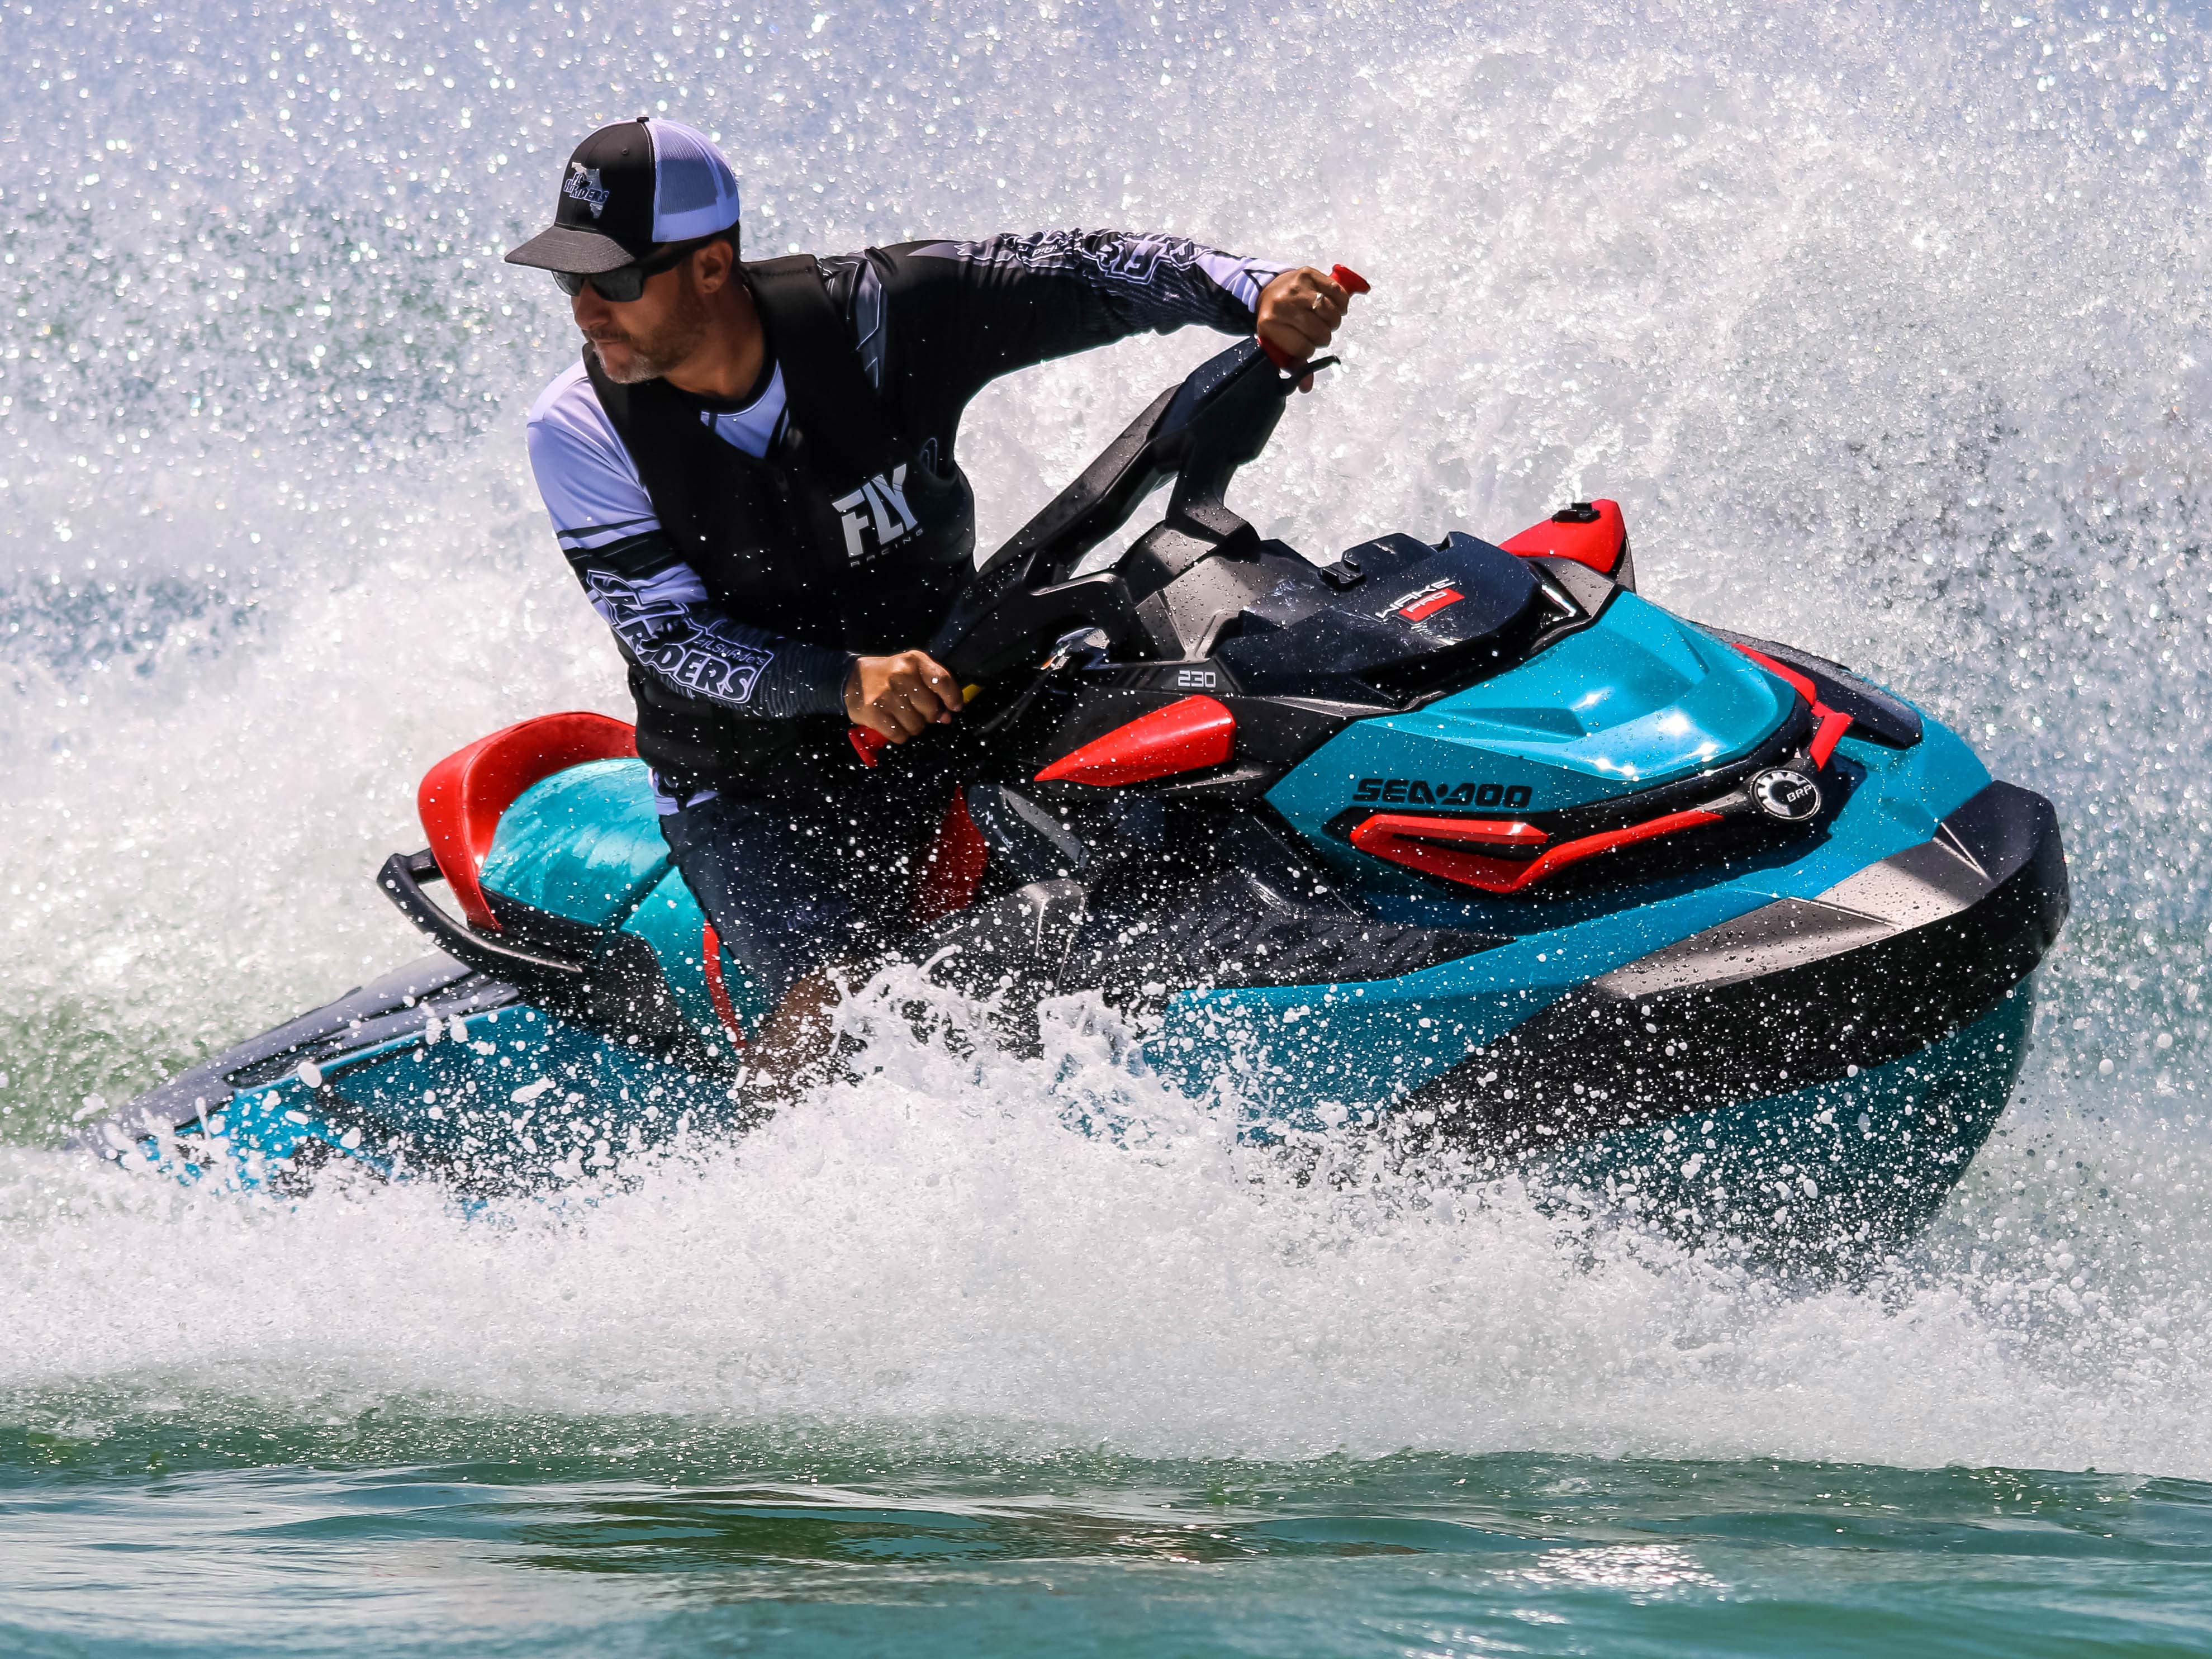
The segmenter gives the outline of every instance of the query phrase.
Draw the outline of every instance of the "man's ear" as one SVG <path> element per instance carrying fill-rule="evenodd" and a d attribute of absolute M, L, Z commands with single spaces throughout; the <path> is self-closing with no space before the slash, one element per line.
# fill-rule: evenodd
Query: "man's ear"
<path fill-rule="evenodd" d="M 737 251 L 732 240 L 718 240 L 697 250 L 693 255 L 692 268 L 695 280 L 702 295 L 710 295 L 720 291 L 732 278 L 737 259 Z"/>

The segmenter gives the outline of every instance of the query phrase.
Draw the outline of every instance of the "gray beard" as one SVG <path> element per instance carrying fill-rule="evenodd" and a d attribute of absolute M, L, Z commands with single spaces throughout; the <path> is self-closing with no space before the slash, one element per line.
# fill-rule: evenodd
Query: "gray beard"
<path fill-rule="evenodd" d="M 620 385 L 635 384 L 663 377 L 673 362 L 681 361 L 680 354 L 669 362 L 632 344 L 627 367 L 618 374 L 606 362 L 593 342 L 586 339 L 584 349 L 609 381 Z"/>
<path fill-rule="evenodd" d="M 630 365 L 619 375 L 612 371 L 588 338 L 585 346 L 608 380 L 616 384 L 635 384 L 662 377 L 692 355 L 704 338 L 711 325 L 707 307 L 701 297 L 687 289 L 684 298 L 658 337 L 646 341 L 628 340 Z"/>

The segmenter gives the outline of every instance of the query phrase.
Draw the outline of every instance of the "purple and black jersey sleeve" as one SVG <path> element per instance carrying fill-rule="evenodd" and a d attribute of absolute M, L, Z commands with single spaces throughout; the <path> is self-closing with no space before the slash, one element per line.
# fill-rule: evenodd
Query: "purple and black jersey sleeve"
<path fill-rule="evenodd" d="M 1250 331 L 1261 289 L 1285 267 L 1218 252 L 1184 239 L 1122 231 L 1078 229 L 999 235 L 978 241 L 916 241 L 823 264 L 833 290 L 846 303 L 866 368 L 919 447 L 933 436 L 948 454 L 961 410 L 985 385 L 1006 374 L 1147 331 L 1165 333 L 1194 323 L 1234 334 Z"/>

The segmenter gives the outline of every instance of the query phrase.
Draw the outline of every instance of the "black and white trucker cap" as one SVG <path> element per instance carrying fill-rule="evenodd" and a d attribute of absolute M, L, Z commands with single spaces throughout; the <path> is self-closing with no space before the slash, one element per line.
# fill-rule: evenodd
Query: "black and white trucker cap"
<path fill-rule="evenodd" d="M 510 264 L 585 275 L 602 274 L 641 258 L 656 246 L 713 235 L 739 222 L 738 182 L 727 161 L 705 134 L 684 124 L 641 117 L 592 132 L 573 152 L 562 182 L 554 224 L 504 256 Z"/>

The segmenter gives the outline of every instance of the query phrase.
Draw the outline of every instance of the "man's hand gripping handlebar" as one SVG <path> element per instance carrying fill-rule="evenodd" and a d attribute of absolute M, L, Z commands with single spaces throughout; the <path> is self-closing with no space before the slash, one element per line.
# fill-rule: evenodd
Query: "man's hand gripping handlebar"
<path fill-rule="evenodd" d="M 952 675 L 923 651 L 913 650 L 890 655 L 859 658 L 849 671 L 844 689 L 844 708 L 852 724 L 848 735 L 863 764 L 873 769 L 884 746 L 902 743 L 935 725 L 948 724 L 964 704 L 968 696 Z"/>
<path fill-rule="evenodd" d="M 1370 284 L 1357 272 L 1339 263 L 1327 276 L 1311 267 L 1282 272 L 1262 290 L 1255 316 L 1255 331 L 1263 350 L 1279 369 L 1290 373 L 1326 348 L 1344 319 L 1352 297 L 1370 292 Z M 1310 374 L 1301 380 L 1300 390 L 1311 390 L 1312 380 Z"/>

